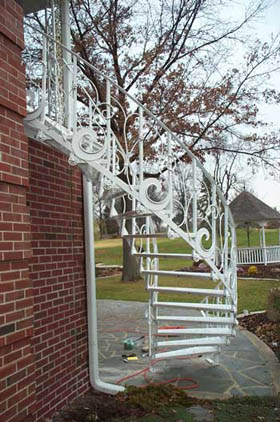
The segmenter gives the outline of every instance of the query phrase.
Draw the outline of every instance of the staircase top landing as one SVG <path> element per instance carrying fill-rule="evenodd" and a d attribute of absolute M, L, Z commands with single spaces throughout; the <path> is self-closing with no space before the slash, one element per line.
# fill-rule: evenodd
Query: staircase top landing
<path fill-rule="evenodd" d="M 48 0 L 16 0 L 18 4 L 20 4 L 23 8 L 25 16 L 27 14 L 36 12 L 45 8 L 48 4 Z"/>

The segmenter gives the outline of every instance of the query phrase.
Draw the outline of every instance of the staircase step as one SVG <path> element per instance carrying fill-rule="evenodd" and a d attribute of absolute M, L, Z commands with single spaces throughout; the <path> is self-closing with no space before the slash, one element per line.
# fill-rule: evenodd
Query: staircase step
<path fill-rule="evenodd" d="M 177 308 L 181 308 L 198 310 L 205 311 L 214 311 L 229 312 L 233 312 L 236 310 L 230 305 L 218 304 L 200 303 L 196 303 L 164 302 L 159 302 L 155 301 L 152 305 L 156 307 Z"/>
<path fill-rule="evenodd" d="M 149 217 L 154 215 L 153 213 L 146 211 L 148 212 L 133 211 L 129 211 L 121 214 L 117 214 L 110 217 L 110 218 L 120 220 L 125 219 L 138 218 Z"/>
<path fill-rule="evenodd" d="M 193 356 L 197 355 L 200 356 L 206 354 L 214 354 L 219 352 L 219 346 L 207 346 L 203 347 L 199 346 L 200 347 L 192 347 L 184 349 L 170 351 L 158 353 L 155 354 L 155 359 L 162 359 L 179 357 L 188 356 Z"/>
<path fill-rule="evenodd" d="M 178 340 L 162 341 L 158 341 L 155 346 L 158 347 L 162 347 L 187 346 L 202 346 L 219 345 L 223 345 L 228 343 L 228 339 L 227 338 L 219 337 L 209 337 L 207 338 L 198 338 L 190 339 Z"/>
<path fill-rule="evenodd" d="M 119 190 L 111 191 L 105 191 L 105 192 L 101 198 L 101 200 L 106 201 L 104 202 L 109 202 L 113 200 L 113 199 L 117 199 L 127 195 L 127 192 L 124 191 L 120 189 Z"/>
<path fill-rule="evenodd" d="M 179 316 L 159 315 L 161 316 L 157 316 L 157 321 L 161 321 L 180 322 L 196 323 L 201 324 L 218 324 L 233 325 L 237 324 L 237 320 L 234 318 L 222 317 L 218 317 L 188 316 Z"/>
<path fill-rule="evenodd" d="M 157 334 L 162 335 L 189 335 L 218 336 L 232 336 L 234 333 L 232 329 L 226 328 L 174 328 L 170 328 L 158 329 Z"/>
<path fill-rule="evenodd" d="M 204 272 L 178 271 L 157 270 L 142 270 L 141 273 L 145 275 L 145 274 L 150 275 L 170 276 L 175 277 L 193 277 L 206 278 L 210 278 L 212 273 L 208 272 Z"/>
<path fill-rule="evenodd" d="M 166 293 L 174 293 L 191 294 L 207 296 L 221 297 L 225 297 L 225 293 L 224 290 L 212 289 L 201 289 L 195 288 L 175 287 L 168 287 L 158 286 L 152 287 L 154 286 L 149 287 L 148 285 L 147 290 L 152 291 Z"/>
<path fill-rule="evenodd" d="M 153 234 L 129 234 L 122 237 L 129 238 L 141 239 L 150 238 L 167 238 L 167 234 L 165 233 L 157 233 Z"/>
<path fill-rule="evenodd" d="M 134 253 L 133 255 L 144 258 L 146 257 L 165 258 L 172 258 L 192 259 L 192 254 L 182 254 L 164 253 L 150 253 L 145 252 L 141 253 Z"/>

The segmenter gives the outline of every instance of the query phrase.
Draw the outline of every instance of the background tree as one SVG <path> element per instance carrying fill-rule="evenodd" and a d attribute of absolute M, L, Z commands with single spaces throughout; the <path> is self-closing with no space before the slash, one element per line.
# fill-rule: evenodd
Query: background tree
<path fill-rule="evenodd" d="M 210 154 L 217 158 L 219 153 L 224 152 L 247 155 L 249 164 L 254 165 L 261 159 L 265 164 L 278 168 L 274 153 L 279 150 L 279 132 L 271 132 L 267 122 L 259 117 L 259 104 L 263 102 L 279 104 L 280 94 L 265 84 L 271 72 L 279 71 L 279 36 L 272 37 L 269 43 L 251 39 L 248 35 L 248 26 L 264 11 L 266 1 L 252 1 L 246 10 L 241 4 L 243 10 L 238 21 L 229 18 L 233 2 L 227 0 L 71 0 L 71 31 L 74 50 L 104 73 L 108 75 L 127 91 L 134 95 L 172 130 L 197 155 L 203 160 Z M 82 70 L 95 86 L 103 102 L 105 93 L 103 84 L 97 72 L 80 64 Z M 119 140 L 123 142 L 123 119 L 121 113 L 116 113 L 112 120 L 112 128 Z M 157 137 L 151 137 L 145 148 L 145 154 L 156 155 L 156 150 L 152 147 Z M 128 112 L 130 105 L 121 93 L 117 93 L 119 104 Z M 132 118 L 127 125 L 127 131 L 134 132 L 134 122 Z M 231 144 L 225 143 L 228 135 L 234 140 Z M 32 19 L 40 22 L 39 16 L 35 15 Z M 81 95 L 80 101 L 88 101 Z"/>
<path fill-rule="evenodd" d="M 250 152 L 255 157 L 263 158 L 267 156 L 272 144 L 278 142 L 278 134 L 265 133 L 266 123 L 259 118 L 258 105 L 261 101 L 279 103 L 279 93 L 266 87 L 264 82 L 271 72 L 279 68 L 279 37 L 272 38 L 270 43 L 250 39 L 245 33 L 247 25 L 255 20 L 266 6 L 264 1 L 251 3 L 251 7 L 245 11 L 239 22 L 225 21 L 224 17 L 228 7 L 232 7 L 232 2 L 207 0 L 160 0 L 156 1 L 90 0 L 83 1 L 71 0 L 71 6 L 73 21 L 71 27 L 74 47 L 85 59 L 107 74 L 123 88 L 134 95 L 175 132 L 184 139 L 189 148 L 199 155 L 217 148 L 222 149 L 224 137 L 226 133 L 238 138 L 238 128 L 245 144 L 250 144 L 250 148 L 241 150 L 244 154 L 253 148 Z M 98 85 L 99 77 L 91 71 L 88 75 L 102 94 L 102 86 Z M 237 66 L 233 66 L 232 54 L 240 48 L 244 55 L 239 54 Z M 121 137 L 122 122 L 115 121 L 115 131 Z M 125 109 L 130 106 L 123 102 Z"/>

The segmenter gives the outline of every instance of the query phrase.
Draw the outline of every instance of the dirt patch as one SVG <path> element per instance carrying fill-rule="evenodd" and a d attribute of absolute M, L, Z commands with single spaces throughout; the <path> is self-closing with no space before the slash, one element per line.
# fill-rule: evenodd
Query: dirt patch
<path fill-rule="evenodd" d="M 118 396 L 114 396 L 96 391 L 91 389 L 87 394 L 76 400 L 64 410 L 60 411 L 53 419 L 52 422 L 92 422 L 96 421 L 101 422 L 115 421 L 134 416 L 141 416 L 141 414 L 136 410 L 132 408 L 130 409 L 124 401 L 120 400 Z"/>
<path fill-rule="evenodd" d="M 276 279 L 280 279 L 280 266 L 277 264 L 273 265 L 245 265 L 237 267 L 237 273 L 238 277 L 259 278 Z M 198 262 L 193 264 L 192 266 L 184 267 L 177 271 L 196 272 L 210 272 L 211 268 L 202 261 L 198 261 Z"/>
<path fill-rule="evenodd" d="M 238 266 L 237 270 L 238 276 L 242 277 L 261 278 L 276 279 L 280 279 L 280 266 L 275 264 L 276 265 L 264 265 Z"/>
<path fill-rule="evenodd" d="M 171 385 L 160 386 L 150 385 L 146 388 L 142 389 L 135 387 L 129 387 L 124 393 L 120 393 L 114 396 L 99 392 L 92 389 L 89 393 L 76 400 L 66 409 L 57 413 L 51 422 L 110 422 L 133 421 L 147 414 L 156 414 L 164 412 L 173 407 L 182 405 L 186 408 L 200 401 L 194 398 L 189 398 L 186 393 Z"/>
<path fill-rule="evenodd" d="M 106 277 L 122 274 L 122 267 L 120 266 L 96 266 L 96 276 L 97 278 Z"/>

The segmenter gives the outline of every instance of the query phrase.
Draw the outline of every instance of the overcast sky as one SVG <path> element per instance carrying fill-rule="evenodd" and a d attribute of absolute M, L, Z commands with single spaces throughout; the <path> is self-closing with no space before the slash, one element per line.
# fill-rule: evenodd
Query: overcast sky
<path fill-rule="evenodd" d="M 250 180 L 248 182 L 248 187 L 253 189 L 258 197 L 270 206 L 275 207 L 275 205 L 280 212 L 280 169 L 278 177 L 275 173 L 274 177 L 264 173 L 263 169 L 260 168 L 258 174 Z M 255 25 L 252 29 L 257 35 L 259 38 L 262 33 L 262 39 L 268 39 L 272 33 L 275 34 L 280 32 L 280 0 L 271 1 L 272 6 L 265 13 L 262 20 Z M 265 113 L 268 120 L 273 122 L 280 127 L 280 105 L 279 107 L 269 108 L 264 108 L 263 111 Z M 280 72 L 273 75 L 272 82 L 276 88 L 280 90 Z M 278 160 L 280 163 L 280 156 Z M 248 0 L 246 0 L 247 4 Z"/>

